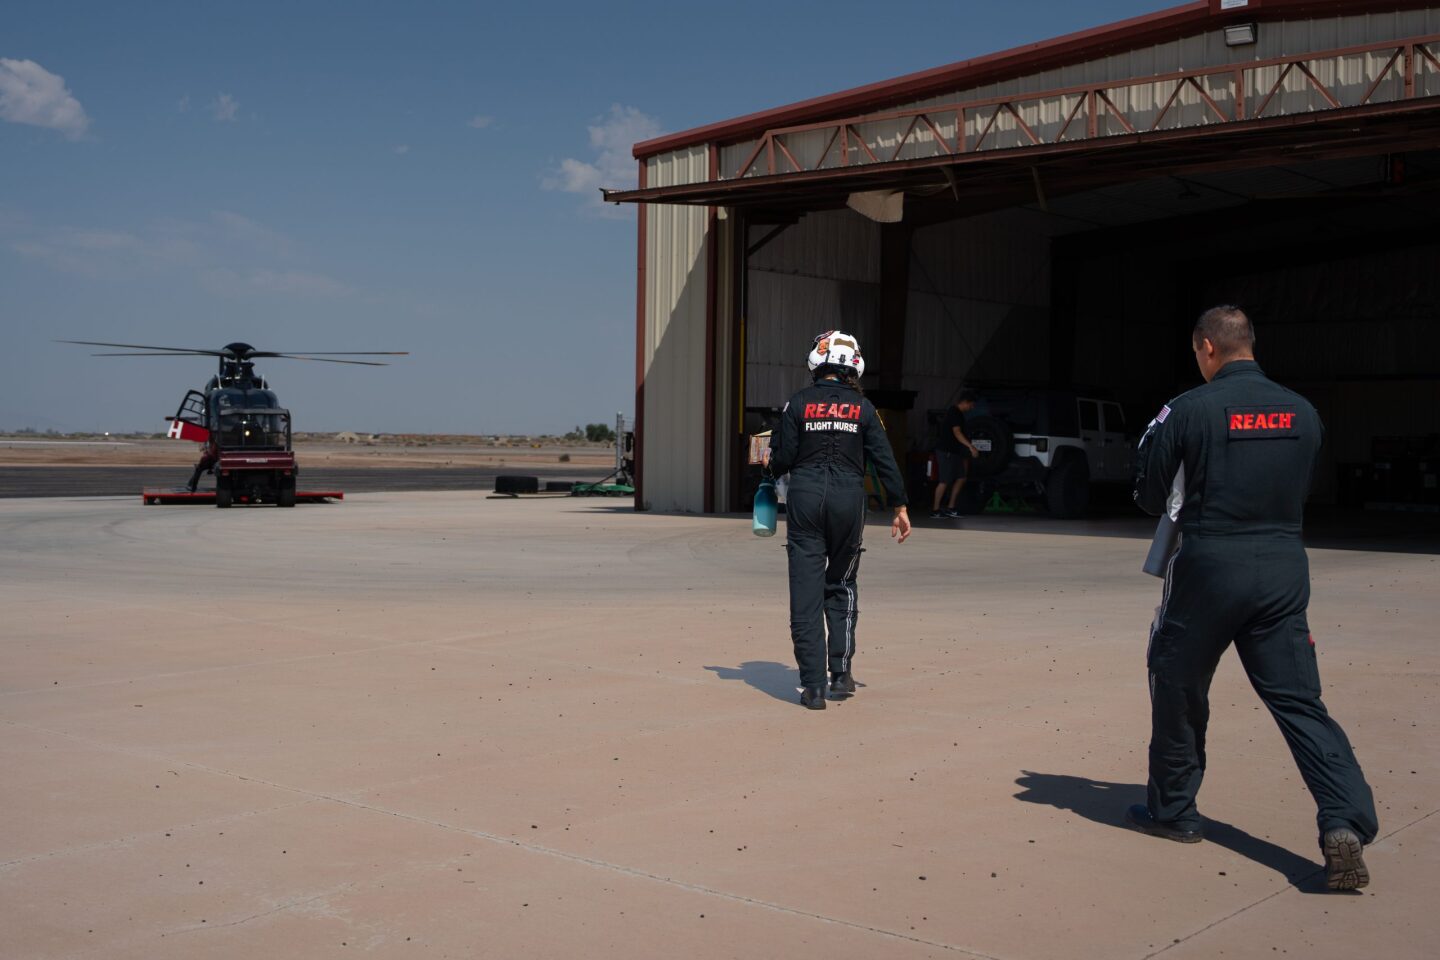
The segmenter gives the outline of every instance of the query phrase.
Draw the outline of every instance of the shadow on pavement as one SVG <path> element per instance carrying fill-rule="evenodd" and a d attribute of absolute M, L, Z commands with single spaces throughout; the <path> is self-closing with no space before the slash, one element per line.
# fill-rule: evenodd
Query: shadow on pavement
<path fill-rule="evenodd" d="M 1024 802 L 1048 805 L 1073 812 L 1098 824 L 1128 830 L 1124 818 L 1126 807 L 1146 802 L 1146 790 L 1144 784 L 1104 782 L 1081 777 L 1023 771 L 1015 783 L 1023 789 L 1014 797 Z M 1255 837 L 1227 823 L 1205 817 L 1204 826 L 1205 842 L 1213 843 L 1279 873 L 1298 890 L 1307 893 L 1326 893 L 1323 866 L 1266 840 Z"/>
<path fill-rule="evenodd" d="M 747 661 L 736 667 L 707 666 L 703 668 L 714 673 L 722 680 L 741 680 L 754 689 L 774 698 L 788 703 L 796 701 L 798 683 L 796 669 L 792 666 L 770 661 Z"/>

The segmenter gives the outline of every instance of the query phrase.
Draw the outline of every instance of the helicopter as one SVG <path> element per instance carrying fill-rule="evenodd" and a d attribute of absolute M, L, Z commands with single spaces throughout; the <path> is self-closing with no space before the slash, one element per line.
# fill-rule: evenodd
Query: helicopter
<path fill-rule="evenodd" d="M 143 503 L 207 501 L 210 496 L 197 490 L 201 475 L 208 472 L 215 476 L 214 504 L 222 509 L 237 503 L 272 503 L 281 507 L 293 507 L 298 500 L 339 499 L 344 494 L 297 491 L 298 464 L 292 448 L 291 411 L 282 407 L 267 380 L 255 372 L 255 359 L 278 358 L 372 366 L 388 366 L 384 361 L 337 359 L 354 356 L 406 356 L 408 351 L 317 351 L 290 353 L 260 350 L 247 343 L 233 342 L 217 350 L 69 340 L 57 340 L 62 343 L 125 349 L 125 353 L 98 353 L 93 356 L 209 356 L 218 358 L 218 370 L 202 390 L 189 390 L 169 423 L 168 437 L 201 443 L 204 449 L 184 492 L 176 490 L 147 490 L 142 493 Z"/>

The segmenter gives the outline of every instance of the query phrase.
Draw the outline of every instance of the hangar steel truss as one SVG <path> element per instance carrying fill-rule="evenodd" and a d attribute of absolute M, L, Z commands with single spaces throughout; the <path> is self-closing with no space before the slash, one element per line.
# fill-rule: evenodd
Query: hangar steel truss
<path fill-rule="evenodd" d="M 1110 136 L 1263 119 L 1319 109 L 1340 109 L 1440 95 L 1440 34 L 1111 82 L 894 111 L 766 130 L 727 179 L 809 172 L 917 159 L 934 159 L 1019 146 L 1044 147 Z"/>

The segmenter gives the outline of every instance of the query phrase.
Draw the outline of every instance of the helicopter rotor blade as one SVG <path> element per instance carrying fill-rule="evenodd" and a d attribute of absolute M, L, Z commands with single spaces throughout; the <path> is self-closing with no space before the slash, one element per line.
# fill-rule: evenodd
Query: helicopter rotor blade
<path fill-rule="evenodd" d="M 215 356 L 213 352 L 187 351 L 172 351 L 170 352 L 140 352 L 118 353 L 95 353 L 90 356 L 103 357 L 113 357 L 168 356 L 172 357 L 187 356 Z"/>
<path fill-rule="evenodd" d="M 223 356 L 229 355 L 223 351 L 202 349 L 168 347 L 160 346 L 102 342 L 67 340 L 54 340 L 54 342 L 131 349 L 136 350 L 159 351 L 163 353 L 155 355 L 169 354 L 192 355 Z"/>
<path fill-rule="evenodd" d="M 256 351 L 250 356 L 263 358 L 274 357 L 294 357 L 301 356 L 309 358 L 332 356 L 408 356 L 410 351 L 302 351 L 291 353 Z"/>
<path fill-rule="evenodd" d="M 358 365 L 385 366 L 390 364 L 383 362 L 346 360 L 334 359 L 326 357 L 271 353 L 263 356 L 274 358 L 294 359 L 319 362 L 326 362 Z"/>

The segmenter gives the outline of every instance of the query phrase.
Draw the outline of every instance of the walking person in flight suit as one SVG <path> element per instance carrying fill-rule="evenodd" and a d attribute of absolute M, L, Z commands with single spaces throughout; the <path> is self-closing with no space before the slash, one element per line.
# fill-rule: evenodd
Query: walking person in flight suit
<path fill-rule="evenodd" d="M 1170 559 L 1147 655 L 1152 707 L 1147 803 L 1129 808 L 1126 822 L 1142 832 L 1182 842 L 1197 842 L 1203 837 L 1195 799 L 1204 774 L 1209 685 L 1221 655 L 1233 641 L 1250 682 L 1277 722 L 1318 809 L 1317 822 L 1329 889 L 1351 891 L 1370 881 L 1361 848 L 1375 839 L 1378 827 L 1373 797 L 1345 734 L 1323 705 L 1315 649 L 1306 614 L 1310 591 L 1308 561 L 1301 539 L 1302 515 L 1324 430 L 1315 409 L 1303 397 L 1267 379 L 1253 358 L 1254 333 L 1248 318 L 1237 306 L 1220 306 L 1204 312 L 1194 328 L 1191 347 L 1206 383 L 1169 402 L 1151 423 L 1137 451 L 1135 498 L 1141 508 L 1158 516 L 1175 490 L 1184 494 L 1179 513 L 1180 545 Z"/>
<path fill-rule="evenodd" d="M 809 709 L 825 709 L 828 660 L 830 694 L 838 699 L 854 694 L 856 687 L 851 671 L 858 606 L 857 578 L 867 505 L 864 481 L 867 463 L 873 466 L 893 512 L 890 534 L 903 544 L 911 532 L 903 483 L 882 424 L 872 403 L 857 388 L 865 365 L 856 339 L 834 330 L 817 337 L 807 363 L 815 378 L 812 385 L 796 393 L 785 407 L 768 462 L 774 475 L 790 474 L 786 505 L 786 522 L 792 638 L 802 686 L 801 703 Z"/>

